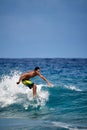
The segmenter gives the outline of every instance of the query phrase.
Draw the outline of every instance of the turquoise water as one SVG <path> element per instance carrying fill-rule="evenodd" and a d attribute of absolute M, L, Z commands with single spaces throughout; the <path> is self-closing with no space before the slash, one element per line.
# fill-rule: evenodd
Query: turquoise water
<path fill-rule="evenodd" d="M 47 130 L 86 130 L 87 128 L 87 59 L 69 59 L 47 58 L 39 59 L 41 58 L 34 59 L 30 58 L 32 59 L 0 59 L 0 113 L 0 130 Z M 20 75 L 21 74 L 30 70 L 34 69 L 37 65 L 41 68 L 41 72 L 53 85 L 53 87 L 51 88 L 47 86 L 46 82 L 39 78 L 38 76 L 31 80 L 37 84 L 37 97 L 34 101 L 32 91 L 26 87 L 21 83 L 17 86 L 16 83 Z"/>

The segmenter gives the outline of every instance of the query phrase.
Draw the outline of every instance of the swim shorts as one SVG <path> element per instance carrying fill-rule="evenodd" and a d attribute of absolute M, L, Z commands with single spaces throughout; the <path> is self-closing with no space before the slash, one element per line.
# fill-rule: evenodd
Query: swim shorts
<path fill-rule="evenodd" d="M 34 83 L 33 83 L 29 80 L 22 80 L 22 83 L 30 88 L 30 89 L 33 88 Z"/>

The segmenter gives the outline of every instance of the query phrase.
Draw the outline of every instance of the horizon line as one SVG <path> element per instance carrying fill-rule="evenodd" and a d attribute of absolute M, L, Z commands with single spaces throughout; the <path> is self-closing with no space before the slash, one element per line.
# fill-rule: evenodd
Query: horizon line
<path fill-rule="evenodd" d="M 87 57 L 0 57 L 0 59 L 87 59 Z"/>

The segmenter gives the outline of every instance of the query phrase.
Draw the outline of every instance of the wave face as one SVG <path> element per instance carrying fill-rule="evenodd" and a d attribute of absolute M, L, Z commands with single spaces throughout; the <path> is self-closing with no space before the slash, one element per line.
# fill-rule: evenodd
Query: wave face
<path fill-rule="evenodd" d="M 6 128 L 13 129 L 43 129 L 62 129 L 66 130 L 68 129 L 72 130 L 87 129 L 87 59 L 50 59 L 46 58 L 48 59 L 0 59 L 0 128 L 3 129 L 8 129 Z M 20 75 L 25 72 L 33 69 L 38 65 L 41 69 L 41 73 L 53 84 L 52 88 L 48 87 L 46 83 L 41 79 L 37 76 L 31 80 L 37 84 L 37 96 L 34 100 L 32 90 L 25 86 L 21 83 L 18 85 L 15 83 L 17 82 Z M 33 123 L 34 120 L 34 125 Z"/>

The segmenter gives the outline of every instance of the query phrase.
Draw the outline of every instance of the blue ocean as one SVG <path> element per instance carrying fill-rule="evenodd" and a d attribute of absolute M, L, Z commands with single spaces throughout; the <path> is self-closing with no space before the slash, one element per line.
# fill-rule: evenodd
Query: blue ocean
<path fill-rule="evenodd" d="M 87 59 L 75 59 L 53 58 L 31 58 L 17 59 L 1 58 L 0 61 L 0 130 L 87 130 Z M 29 71 L 34 69 L 36 66 L 40 66 L 41 74 L 45 76 L 53 85 L 52 87 L 47 86 L 46 82 L 39 77 L 37 76 L 31 79 L 37 86 L 37 96 L 35 100 L 33 96 L 32 90 L 25 86 L 21 83 L 18 86 L 16 83 L 18 80 L 21 74 Z"/>

